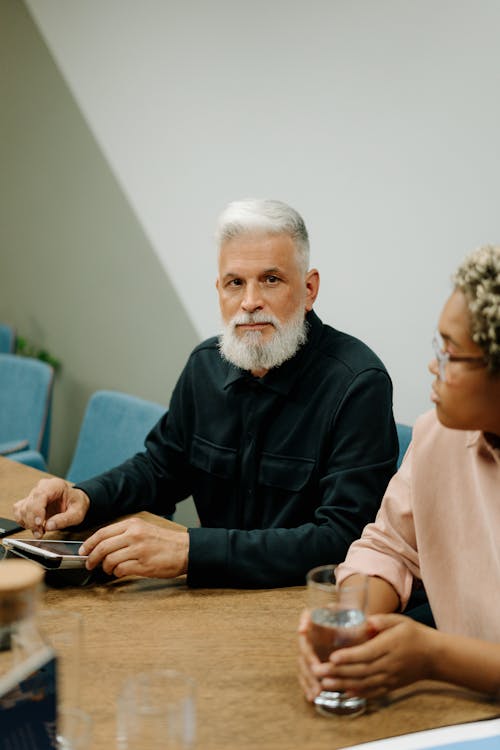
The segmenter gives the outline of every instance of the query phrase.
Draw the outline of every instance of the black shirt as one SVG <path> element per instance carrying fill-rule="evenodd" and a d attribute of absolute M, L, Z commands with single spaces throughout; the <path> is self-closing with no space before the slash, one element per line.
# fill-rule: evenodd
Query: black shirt
<path fill-rule="evenodd" d="M 258 379 L 226 362 L 219 353 L 217 337 L 196 346 L 175 388 L 168 411 L 147 437 L 144 450 L 117 468 L 78 485 L 92 499 L 87 520 L 103 522 L 126 513 L 148 510 L 166 515 L 173 513 L 177 502 L 192 494 L 202 527 L 190 529 L 188 583 L 192 586 L 266 587 L 303 584 L 308 570 L 317 565 L 342 561 L 351 542 L 359 537 L 365 524 L 373 520 L 390 477 L 395 472 L 398 444 L 392 412 L 392 385 L 382 361 L 360 340 L 324 325 L 313 311 L 308 314 L 308 340 L 293 358 Z"/>

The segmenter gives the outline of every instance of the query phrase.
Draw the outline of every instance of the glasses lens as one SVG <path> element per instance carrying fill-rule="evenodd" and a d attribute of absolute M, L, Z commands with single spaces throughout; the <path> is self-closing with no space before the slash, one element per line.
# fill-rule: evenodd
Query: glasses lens
<path fill-rule="evenodd" d="M 441 336 L 437 330 L 434 335 L 432 343 L 435 356 L 438 363 L 440 381 L 445 382 L 446 380 L 446 365 L 448 361 L 448 356 L 444 349 L 444 342 Z"/>

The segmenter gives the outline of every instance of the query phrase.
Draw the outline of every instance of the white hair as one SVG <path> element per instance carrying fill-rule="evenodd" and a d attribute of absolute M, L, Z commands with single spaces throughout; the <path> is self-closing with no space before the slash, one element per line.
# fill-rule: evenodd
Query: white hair
<path fill-rule="evenodd" d="M 276 235 L 285 234 L 290 236 L 297 251 L 299 260 L 304 273 L 308 271 L 309 261 L 309 239 L 305 224 L 299 213 L 285 203 L 276 200 L 266 199 L 247 199 L 229 203 L 219 216 L 215 235 L 219 250 L 223 243 L 238 236 L 250 234 Z"/>
<path fill-rule="evenodd" d="M 223 328 L 219 341 L 219 349 L 222 356 L 234 365 L 242 369 L 251 371 L 262 369 L 268 370 L 279 366 L 294 356 L 298 350 L 307 341 L 308 324 L 304 316 L 303 310 L 299 307 L 289 320 L 281 323 L 276 316 L 259 311 L 252 313 L 241 313 L 233 317 Z M 247 331 L 240 337 L 236 332 L 236 326 L 261 322 L 267 322 L 272 324 L 275 330 L 269 341 L 264 341 L 260 331 Z"/>

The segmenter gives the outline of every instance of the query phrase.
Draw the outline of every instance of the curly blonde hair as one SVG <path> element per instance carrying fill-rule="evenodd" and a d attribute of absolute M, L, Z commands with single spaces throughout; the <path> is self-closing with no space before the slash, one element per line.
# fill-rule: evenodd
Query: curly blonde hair
<path fill-rule="evenodd" d="M 467 300 L 471 318 L 471 334 L 473 339 L 484 351 L 489 373 L 495 375 L 500 374 L 500 246 L 488 245 L 477 249 L 468 256 L 459 267 L 453 277 L 454 288 L 463 292 Z"/>

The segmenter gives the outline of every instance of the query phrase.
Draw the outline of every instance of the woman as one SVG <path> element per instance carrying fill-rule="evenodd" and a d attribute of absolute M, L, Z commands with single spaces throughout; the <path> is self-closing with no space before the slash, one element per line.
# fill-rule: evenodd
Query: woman
<path fill-rule="evenodd" d="M 322 665 L 307 642 L 308 618 L 303 617 L 300 628 L 300 682 L 309 701 L 322 690 L 345 690 L 348 694 L 375 697 L 419 679 L 439 679 L 493 695 L 500 691 L 500 247 L 487 246 L 469 255 L 454 276 L 454 290 L 444 307 L 434 341 L 435 357 L 428 368 L 435 377 L 431 397 L 436 409 L 422 416 L 415 424 L 412 442 L 398 473 L 391 479 L 375 522 L 365 527 L 361 539 L 352 544 L 339 576 L 341 581 L 354 571 L 369 574 L 369 626 L 375 637 L 361 645 L 338 650 Z M 437 631 L 394 612 L 403 611 L 413 588 L 424 583 L 437 626 Z"/>

